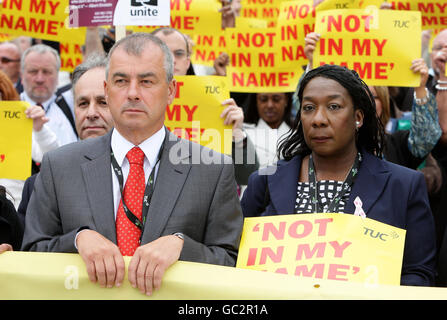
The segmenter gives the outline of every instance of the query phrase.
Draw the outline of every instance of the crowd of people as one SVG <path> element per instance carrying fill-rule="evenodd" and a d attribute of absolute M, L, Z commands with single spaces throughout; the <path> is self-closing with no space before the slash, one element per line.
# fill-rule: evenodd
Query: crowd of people
<path fill-rule="evenodd" d="M 69 83 L 58 85 L 60 74 L 60 56 L 53 43 L 22 38 L 0 44 L 0 100 L 25 101 L 31 103 L 25 114 L 33 120 L 32 143 L 33 172 L 27 180 L 0 179 L 0 252 L 12 250 L 79 253 L 85 263 L 89 279 L 105 287 L 121 286 L 126 271 L 123 256 L 132 256 L 127 273 L 132 286 L 149 295 L 159 288 L 166 269 L 178 260 L 235 266 L 244 218 L 285 214 L 336 212 L 354 214 L 354 199 L 361 198 L 363 213 L 369 218 L 406 230 L 401 277 L 401 285 L 447 286 L 447 244 L 445 204 L 447 192 L 447 29 L 441 30 L 434 38 L 428 56 L 423 53 L 407 67 L 420 76 L 420 82 L 416 88 L 369 87 L 355 71 L 336 65 L 312 66 L 313 53 L 321 36 L 313 32 L 306 35 L 304 50 L 309 63 L 295 92 L 266 92 L 245 94 L 232 93 L 230 99 L 223 101 L 222 122 L 233 126 L 233 159 L 176 136 L 164 127 L 166 106 L 172 103 L 177 89 L 175 75 L 198 75 L 201 69 L 191 63 L 192 40 L 176 29 L 164 27 L 149 33 L 133 33 L 115 42 L 113 29 L 87 28 L 84 61 L 71 73 Z M 410 130 L 394 130 L 390 125 L 406 107 L 396 98 L 396 89 L 410 96 L 411 124 Z M 232 27 L 240 9 L 240 1 L 222 1 L 222 28 Z M 225 76 L 230 57 L 224 52 L 215 61 L 212 74 Z M 190 162 L 194 154 L 202 154 L 204 150 L 214 161 L 210 164 Z M 174 150 L 187 150 L 179 156 Z"/>

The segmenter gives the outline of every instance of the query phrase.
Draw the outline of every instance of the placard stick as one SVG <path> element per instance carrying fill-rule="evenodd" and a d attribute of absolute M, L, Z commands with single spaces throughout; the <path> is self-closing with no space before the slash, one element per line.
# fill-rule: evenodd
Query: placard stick
<path fill-rule="evenodd" d="M 119 26 L 115 26 L 115 41 L 119 41 L 120 39 L 125 37 L 126 35 L 126 26 L 121 26 L 121 25 Z"/>

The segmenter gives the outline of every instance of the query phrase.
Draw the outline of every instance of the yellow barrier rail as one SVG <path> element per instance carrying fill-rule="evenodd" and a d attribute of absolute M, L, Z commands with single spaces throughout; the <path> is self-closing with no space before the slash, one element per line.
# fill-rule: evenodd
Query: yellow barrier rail
<path fill-rule="evenodd" d="M 77 254 L 22 252 L 5 252 L 0 255 L 0 299 L 7 300 L 21 299 L 58 300 L 91 300 L 151 299 L 156 300 L 260 300 L 343 299 L 385 299 L 389 300 L 422 299 L 447 299 L 447 288 L 440 288 L 373 285 L 330 280 L 321 280 L 257 271 L 197 263 L 178 261 L 166 271 L 161 288 L 148 298 L 137 289 L 131 287 L 127 277 L 120 288 L 103 288 L 89 281 L 83 259 Z M 125 257 L 126 268 L 130 260 L 129 256 Z"/>

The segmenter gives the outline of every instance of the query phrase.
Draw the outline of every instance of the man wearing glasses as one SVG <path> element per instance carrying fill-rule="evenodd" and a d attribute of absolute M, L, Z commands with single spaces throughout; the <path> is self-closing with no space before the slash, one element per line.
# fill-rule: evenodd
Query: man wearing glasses
<path fill-rule="evenodd" d="M 10 79 L 13 83 L 16 89 L 19 94 L 23 91 L 23 87 L 20 80 L 20 57 L 21 55 L 19 47 L 15 44 L 10 42 L 4 42 L 0 44 L 0 68 Z"/>
<path fill-rule="evenodd" d="M 187 75 L 188 70 L 191 64 L 190 55 L 191 55 L 190 46 L 188 39 L 185 35 L 181 33 L 176 29 L 168 27 L 163 27 L 155 30 L 152 33 L 166 44 L 172 53 L 174 58 L 174 75 Z"/>

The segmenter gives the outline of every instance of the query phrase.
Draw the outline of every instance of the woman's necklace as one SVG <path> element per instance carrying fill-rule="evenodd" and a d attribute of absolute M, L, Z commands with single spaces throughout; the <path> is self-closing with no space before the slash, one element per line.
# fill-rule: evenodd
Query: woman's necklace
<path fill-rule="evenodd" d="M 311 201 L 313 208 L 314 213 L 338 212 L 337 210 L 340 201 L 353 184 L 358 172 L 359 167 L 362 160 L 360 152 L 358 152 L 354 162 L 351 168 L 348 172 L 345 178 L 341 189 L 337 191 L 331 202 L 330 202 L 327 210 L 324 209 L 318 198 L 318 191 L 316 173 L 312 157 L 312 153 L 309 158 L 308 173 L 309 189 Z"/>

